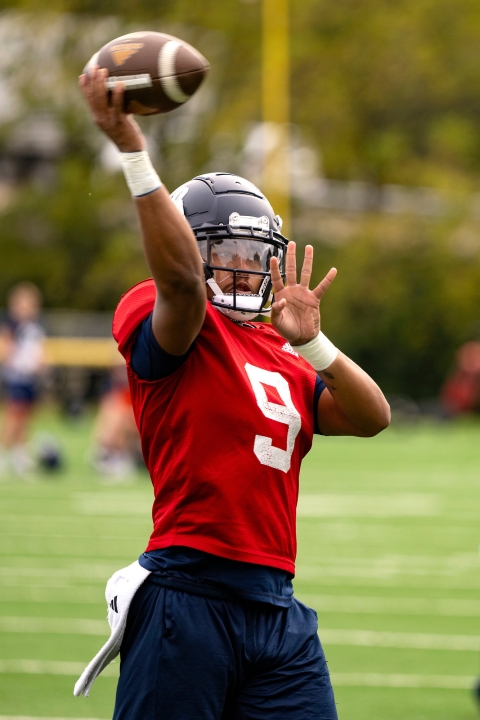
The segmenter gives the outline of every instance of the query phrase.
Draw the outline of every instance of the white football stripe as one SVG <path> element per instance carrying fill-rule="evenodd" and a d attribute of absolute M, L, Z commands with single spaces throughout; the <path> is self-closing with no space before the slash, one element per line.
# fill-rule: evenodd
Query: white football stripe
<path fill-rule="evenodd" d="M 122 83 L 126 89 L 140 89 L 152 87 L 152 80 L 150 75 L 146 73 L 143 74 L 117 77 L 113 76 L 106 79 L 105 84 L 108 89 L 112 90 L 116 87 L 117 83 Z"/>
<path fill-rule="evenodd" d="M 182 103 L 189 99 L 189 96 L 184 93 L 179 84 L 175 72 L 175 61 L 177 52 L 181 45 L 178 41 L 170 40 L 163 45 L 160 50 L 158 56 L 158 72 L 160 81 L 163 89 L 168 98 L 177 103 Z"/>

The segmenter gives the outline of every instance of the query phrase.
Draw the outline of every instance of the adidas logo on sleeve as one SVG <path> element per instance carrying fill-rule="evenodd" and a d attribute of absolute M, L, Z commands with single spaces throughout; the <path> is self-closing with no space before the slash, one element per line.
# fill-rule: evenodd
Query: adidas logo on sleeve
<path fill-rule="evenodd" d="M 293 348 L 288 341 L 281 348 L 282 350 L 291 354 L 298 358 L 299 356 L 298 354 Z"/>

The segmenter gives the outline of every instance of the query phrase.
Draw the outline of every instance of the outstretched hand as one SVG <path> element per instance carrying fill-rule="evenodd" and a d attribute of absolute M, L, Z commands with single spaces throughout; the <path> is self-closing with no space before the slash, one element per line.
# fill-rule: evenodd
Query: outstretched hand
<path fill-rule="evenodd" d="M 134 119 L 123 111 L 124 88 L 122 83 L 117 83 L 112 91 L 111 98 L 105 84 L 108 76 L 108 70 L 95 66 L 87 73 L 80 76 L 79 81 L 80 88 L 96 124 L 117 146 L 121 152 L 134 152 L 144 150 L 146 146 L 145 140 L 140 128 Z"/>
<path fill-rule="evenodd" d="M 313 248 L 310 244 L 306 246 L 303 264 L 299 283 L 297 283 L 296 260 L 296 246 L 294 242 L 290 242 L 287 247 L 286 254 L 286 285 L 284 285 L 281 275 L 277 258 L 272 258 L 270 264 L 273 291 L 275 299 L 272 308 L 271 320 L 273 325 L 281 335 L 293 345 L 301 345 L 313 339 L 320 330 L 320 301 L 337 274 L 336 268 L 332 268 L 323 279 L 313 290 L 309 290 L 313 260 Z"/>

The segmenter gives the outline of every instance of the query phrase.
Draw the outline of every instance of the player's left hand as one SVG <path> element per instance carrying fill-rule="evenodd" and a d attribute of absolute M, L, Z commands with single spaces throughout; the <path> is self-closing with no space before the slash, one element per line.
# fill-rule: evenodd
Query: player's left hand
<path fill-rule="evenodd" d="M 273 325 L 282 336 L 293 345 L 301 345 L 313 339 L 320 332 L 320 301 L 337 274 L 336 268 L 332 268 L 323 279 L 313 290 L 309 290 L 313 260 L 313 248 L 310 244 L 306 246 L 303 264 L 300 277 L 300 283 L 297 283 L 296 260 L 296 246 L 294 242 L 290 242 L 287 247 L 286 254 L 286 285 L 284 285 L 281 275 L 277 258 L 272 258 L 270 264 L 273 291 L 275 299 L 272 309 L 271 320 Z"/>

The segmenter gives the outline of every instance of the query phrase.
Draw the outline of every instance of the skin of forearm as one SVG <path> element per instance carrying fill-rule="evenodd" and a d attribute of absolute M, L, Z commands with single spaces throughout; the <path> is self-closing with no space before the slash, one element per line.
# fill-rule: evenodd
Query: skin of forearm
<path fill-rule="evenodd" d="M 195 237 L 185 218 L 180 214 L 163 185 L 155 191 L 134 200 L 141 228 L 145 255 L 156 286 L 156 300 L 152 317 L 152 329 L 159 344 L 167 352 L 180 355 L 186 351 L 198 333 L 204 320 L 206 305 L 206 295 L 203 268 Z M 139 152 L 146 148 L 145 139 L 136 121 L 123 113 L 123 98 L 124 88 L 120 82 L 109 99 L 104 84 L 109 72 L 96 66 L 80 77 L 80 86 L 95 123 L 123 153 Z"/>
<path fill-rule="evenodd" d="M 203 323 L 206 309 L 206 293 L 203 266 L 195 237 L 188 223 L 175 206 L 165 189 L 162 185 L 159 189 L 143 197 L 135 198 L 135 204 L 141 227 L 144 250 L 157 290 L 157 295 L 152 320 L 152 328 L 157 341 L 164 350 L 175 355 L 181 355 L 185 353 L 199 332 Z"/>
<path fill-rule="evenodd" d="M 336 404 L 348 419 L 361 433 L 369 436 L 374 435 L 387 427 L 390 422 L 390 408 L 381 390 L 371 377 L 343 353 L 339 352 L 338 356 L 330 366 L 319 373 Z"/>

